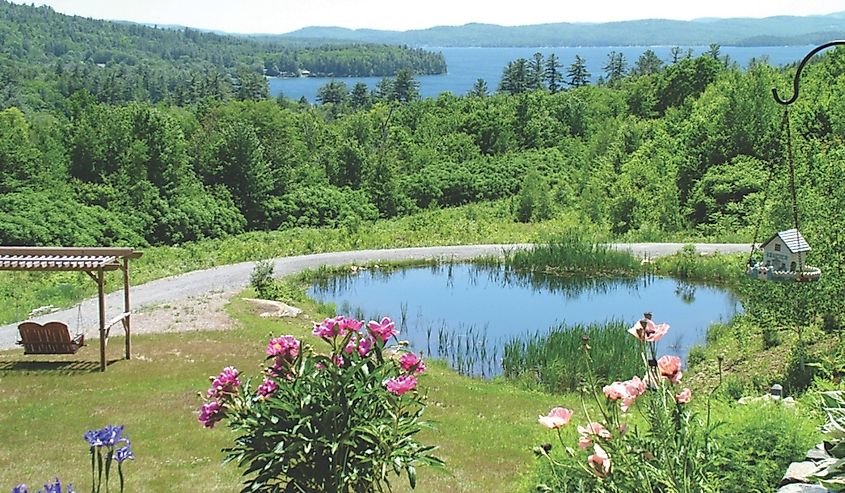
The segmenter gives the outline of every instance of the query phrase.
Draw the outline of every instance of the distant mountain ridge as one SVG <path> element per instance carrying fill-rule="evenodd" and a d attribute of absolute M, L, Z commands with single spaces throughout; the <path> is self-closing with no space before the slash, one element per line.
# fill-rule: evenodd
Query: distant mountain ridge
<path fill-rule="evenodd" d="M 727 46 L 766 46 L 814 44 L 832 39 L 845 38 L 845 11 L 821 16 L 780 16 L 764 18 L 707 18 L 685 21 L 654 19 L 601 23 L 556 23 L 521 26 L 504 26 L 489 24 L 472 23 L 459 26 L 439 26 L 421 30 L 396 31 L 313 26 L 277 36 L 262 36 L 277 39 L 315 39 L 447 47 L 540 46 L 621 46 L 648 45 L 705 45 L 716 43 Z"/>

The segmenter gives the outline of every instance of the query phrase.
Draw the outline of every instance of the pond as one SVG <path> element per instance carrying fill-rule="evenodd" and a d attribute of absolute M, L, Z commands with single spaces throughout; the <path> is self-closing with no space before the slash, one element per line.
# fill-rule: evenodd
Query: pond
<path fill-rule="evenodd" d="M 502 350 L 506 342 L 514 338 L 531 336 L 562 324 L 584 324 L 616 320 L 631 325 L 646 311 L 653 312 L 655 322 L 669 322 L 672 330 L 658 345 L 659 352 L 679 355 L 685 359 L 690 347 L 704 342 L 707 329 L 713 323 L 730 321 L 742 308 L 738 298 L 728 290 L 656 276 L 620 279 L 577 278 L 517 273 L 500 266 L 446 263 L 433 266 L 385 270 L 369 269 L 318 280 L 309 291 L 309 295 L 322 302 L 334 302 L 338 314 L 370 319 L 390 316 L 400 329 L 400 339 L 408 340 L 415 350 L 447 359 L 454 365 L 455 351 L 444 350 L 442 342 L 444 338 L 452 344 L 484 346 L 484 353 L 493 361 L 487 370 L 470 372 L 499 374 Z"/>

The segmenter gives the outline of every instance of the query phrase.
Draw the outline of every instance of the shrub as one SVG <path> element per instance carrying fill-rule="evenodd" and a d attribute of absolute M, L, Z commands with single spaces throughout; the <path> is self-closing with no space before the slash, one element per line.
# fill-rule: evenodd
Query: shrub
<path fill-rule="evenodd" d="M 781 343 L 781 339 L 777 329 L 769 325 L 763 327 L 762 332 L 763 349 L 766 350 L 779 346 Z"/>
<path fill-rule="evenodd" d="M 250 285 L 256 292 L 259 298 L 266 299 L 274 299 L 276 295 L 275 284 L 273 277 L 274 265 L 271 260 L 262 260 L 255 263 L 253 270 L 250 276 Z"/>
<path fill-rule="evenodd" d="M 425 371 L 425 365 L 417 356 L 399 347 L 385 347 L 388 340 L 395 337 L 396 331 L 391 319 L 365 324 L 354 319 L 335 317 L 316 324 L 313 331 L 329 348 L 324 355 L 291 336 L 271 338 L 266 349 L 268 366 L 261 384 L 254 389 L 249 381 L 241 385 L 237 369 L 228 366 L 213 381 L 200 412 L 199 421 L 208 428 L 225 419 L 237 434 L 234 445 L 226 450 L 228 459 L 245 468 L 246 481 L 242 492 L 334 492 L 353 493 L 390 490 L 388 472 L 406 473 L 411 487 L 416 485 L 416 464 L 441 464 L 431 453 L 436 447 L 421 445 L 415 438 L 423 425 L 421 417 L 425 409 L 425 399 L 416 390 L 416 375 Z"/>
<path fill-rule="evenodd" d="M 706 360 L 706 352 L 704 346 L 700 345 L 695 345 L 690 348 L 687 358 L 687 363 L 690 368 L 697 366 Z"/>
<path fill-rule="evenodd" d="M 718 445 L 718 462 L 723 493 L 743 493 L 757 491 L 774 491 L 790 463 L 803 458 L 806 451 L 814 445 L 818 437 L 814 423 L 795 409 L 786 407 L 775 401 L 744 405 L 729 405 L 718 411 L 721 423 L 714 437 Z"/>

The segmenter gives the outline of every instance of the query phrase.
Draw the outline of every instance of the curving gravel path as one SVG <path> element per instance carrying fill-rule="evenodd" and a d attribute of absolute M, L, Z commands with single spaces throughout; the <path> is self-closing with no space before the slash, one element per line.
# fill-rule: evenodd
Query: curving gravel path
<path fill-rule="evenodd" d="M 297 256 L 274 259 L 274 272 L 276 277 L 282 277 L 324 265 L 334 266 L 355 263 L 417 259 L 445 259 L 463 260 L 488 256 L 501 256 L 505 251 L 527 248 L 529 244 L 513 244 L 509 245 L 484 245 L 427 247 L 339 252 Z M 213 293 L 226 293 L 240 291 L 248 285 L 254 262 L 244 262 L 192 272 L 149 282 L 145 284 L 131 287 L 132 312 L 167 303 L 173 303 Z M 672 254 L 680 250 L 686 244 L 680 243 L 635 243 L 631 244 L 612 244 L 614 248 L 627 250 L 637 257 L 655 257 Z M 98 314 L 96 297 L 83 301 L 81 309 L 81 327 L 85 328 L 86 338 L 97 337 Z M 78 308 L 74 307 L 33 319 L 42 323 L 49 320 L 59 320 L 67 323 L 73 333 L 77 325 Z M 703 253 L 733 253 L 747 251 L 749 246 L 742 244 L 696 244 L 696 251 Z M 15 342 L 18 338 L 17 323 L 0 327 L 0 350 L 15 348 Z M 123 291 L 116 291 L 106 296 L 107 320 L 121 312 Z M 122 329 L 115 327 L 115 333 L 122 334 Z"/>

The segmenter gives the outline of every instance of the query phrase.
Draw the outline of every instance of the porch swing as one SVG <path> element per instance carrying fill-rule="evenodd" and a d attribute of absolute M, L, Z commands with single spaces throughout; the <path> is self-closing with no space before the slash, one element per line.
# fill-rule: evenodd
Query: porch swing
<path fill-rule="evenodd" d="M 788 107 L 797 100 L 799 93 L 799 79 L 805 65 L 817 53 L 832 46 L 845 45 L 845 40 L 837 40 L 825 43 L 811 50 L 802 60 L 798 66 L 793 82 L 793 96 L 788 100 L 783 100 L 778 96 L 777 89 L 771 89 L 776 102 L 784 106 L 784 112 L 780 130 L 781 134 L 786 133 L 786 159 L 789 171 L 789 187 L 793 227 L 774 234 L 757 247 L 758 235 L 765 213 L 765 207 L 771 185 L 774 167 L 770 167 L 759 218 L 756 226 L 746 269 L 746 275 L 754 279 L 762 280 L 804 282 L 818 281 L 821 277 L 821 269 L 804 264 L 806 253 L 812 249 L 799 230 L 799 214 L 798 210 L 793 147 Z"/>
<path fill-rule="evenodd" d="M 81 302 L 77 309 L 77 321 L 76 334 L 72 335 L 67 324 L 60 321 L 50 321 L 43 324 L 32 320 L 21 322 L 18 326 L 20 338 L 17 344 L 23 346 L 25 355 L 36 354 L 74 354 L 85 345 L 84 333 L 82 329 Z"/>

